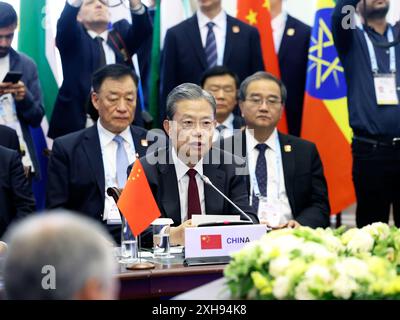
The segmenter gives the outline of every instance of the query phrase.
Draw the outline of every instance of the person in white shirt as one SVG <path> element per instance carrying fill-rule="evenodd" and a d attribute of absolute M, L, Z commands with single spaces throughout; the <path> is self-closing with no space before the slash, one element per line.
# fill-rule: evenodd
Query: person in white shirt
<path fill-rule="evenodd" d="M 148 132 L 141 128 L 131 125 L 135 113 L 137 98 L 137 78 L 132 72 L 130 68 L 119 64 L 111 64 L 101 69 L 94 74 L 92 84 L 93 90 L 91 96 L 92 103 L 99 113 L 99 120 L 92 127 L 55 139 L 48 167 L 47 202 L 47 208 L 54 208 L 61 207 L 83 213 L 100 221 L 106 225 L 116 241 L 120 243 L 120 215 L 115 203 L 106 193 L 108 187 L 114 187 L 123 188 L 126 182 L 128 166 L 141 156 L 145 155 L 147 148 L 154 139 L 154 135 L 148 136 Z"/>
<path fill-rule="evenodd" d="M 234 150 L 235 154 L 242 157 L 246 160 L 248 169 L 247 186 L 249 193 L 249 203 L 257 213 L 261 223 L 265 223 L 273 228 L 297 227 L 303 225 L 315 228 L 329 226 L 329 217 L 330 209 L 326 182 L 321 161 L 315 145 L 311 142 L 278 132 L 276 126 L 282 115 L 283 109 L 287 96 L 286 89 L 282 82 L 271 74 L 264 72 L 259 72 L 247 78 L 241 85 L 239 95 L 239 105 L 247 126 L 245 130 L 223 141 L 224 150 Z"/>
<path fill-rule="evenodd" d="M 216 115 L 216 129 L 213 136 L 213 142 L 215 142 L 219 139 L 227 138 L 233 135 L 235 130 L 244 128 L 245 124 L 243 118 L 235 114 L 234 111 L 237 106 L 237 101 L 239 84 L 239 80 L 236 74 L 234 73 L 228 68 L 224 66 L 217 66 L 212 68 L 211 68 L 204 72 L 200 83 L 202 88 L 214 96 L 217 104 Z"/>

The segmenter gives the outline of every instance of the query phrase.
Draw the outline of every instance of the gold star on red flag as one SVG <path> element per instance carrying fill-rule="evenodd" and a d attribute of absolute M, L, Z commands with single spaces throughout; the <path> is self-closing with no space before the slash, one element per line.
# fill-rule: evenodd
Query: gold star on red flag
<path fill-rule="evenodd" d="M 247 20 L 250 25 L 256 25 L 257 23 L 257 18 L 258 12 L 256 12 L 251 9 L 250 10 L 247 16 L 246 17 Z"/>

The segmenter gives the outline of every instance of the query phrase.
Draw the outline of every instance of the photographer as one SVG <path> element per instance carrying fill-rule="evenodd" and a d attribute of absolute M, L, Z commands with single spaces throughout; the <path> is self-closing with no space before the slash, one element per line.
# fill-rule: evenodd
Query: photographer
<path fill-rule="evenodd" d="M 350 122 L 354 135 L 352 144 L 353 162 L 353 178 L 357 200 L 356 218 L 357 226 L 361 227 L 376 221 L 388 222 L 389 218 L 390 206 L 393 205 L 394 218 L 396 226 L 400 226 L 400 108 L 399 100 L 400 80 L 400 45 L 394 40 L 398 38 L 398 31 L 388 23 L 386 19 L 390 4 L 390 0 L 338 0 L 332 19 L 332 27 L 335 44 L 344 69 L 348 90 L 348 103 Z M 349 8 L 357 9 L 361 17 L 362 25 L 356 27 L 354 14 L 350 24 L 347 16 Z"/>

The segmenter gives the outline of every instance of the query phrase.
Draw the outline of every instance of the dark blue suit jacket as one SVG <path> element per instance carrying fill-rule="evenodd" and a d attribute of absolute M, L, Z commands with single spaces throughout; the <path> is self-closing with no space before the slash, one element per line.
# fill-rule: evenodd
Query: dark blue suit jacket
<path fill-rule="evenodd" d="M 330 208 L 326 181 L 321 160 L 315 144 L 305 140 L 289 135 L 279 134 L 279 139 L 281 147 L 282 162 L 286 191 L 294 219 L 302 225 L 308 226 L 313 228 L 320 227 L 328 227 L 330 222 L 329 220 Z M 221 141 L 220 146 L 225 150 L 229 152 L 234 151 L 236 156 L 247 159 L 247 147 L 245 130 L 243 132 L 234 135 L 234 136 Z M 248 193 L 250 191 L 250 180 L 249 175 L 245 175 Z"/>
<path fill-rule="evenodd" d="M 34 212 L 36 208 L 30 184 L 26 178 L 20 157 L 17 151 L 0 146 L 0 239 L 9 225 L 16 220 L 24 217 Z"/>
<path fill-rule="evenodd" d="M 57 31 L 56 43 L 61 56 L 64 80 L 57 97 L 52 116 L 49 129 L 49 137 L 54 138 L 85 128 L 86 119 L 86 113 L 85 106 L 89 97 L 92 73 L 98 69 L 99 55 L 100 54 L 97 42 L 90 37 L 83 25 L 76 21 L 79 8 L 72 7 L 67 2 L 58 22 Z M 142 43 L 151 33 L 152 27 L 147 12 L 142 15 L 138 15 L 132 14 L 132 26 L 125 20 L 118 21 L 113 25 L 113 29 L 119 33 L 126 45 L 129 57 L 131 57 L 138 49 Z M 114 51 L 116 55 L 116 63 L 125 64 L 124 57 L 119 50 L 117 45 L 109 38 L 107 43 Z M 140 113 L 140 108 L 137 108 L 137 113 Z M 135 116 L 136 121 L 140 118 Z"/>
<path fill-rule="evenodd" d="M 47 199 L 47 208 L 54 208 L 61 207 L 79 212 L 92 217 L 103 222 L 103 216 L 105 197 L 105 181 L 103 161 L 97 125 L 91 127 L 56 139 L 53 146 L 48 168 Z M 142 128 L 131 126 L 131 131 L 136 151 L 139 157 L 144 156 L 147 149 L 147 145 L 141 141 L 145 140 L 148 132 Z"/>
<path fill-rule="evenodd" d="M 29 127 L 39 127 L 44 115 L 44 110 L 41 89 L 36 65 L 34 61 L 24 54 L 14 51 L 16 50 L 11 49 L 10 56 L 10 71 L 17 71 L 22 72 L 22 76 L 21 81 L 26 85 L 26 97 L 22 101 L 16 102 L 17 115 L 19 120 L 24 138 L 30 153 L 31 159 L 37 175 L 40 174 L 40 167 L 37 160 L 36 151 Z"/>
<path fill-rule="evenodd" d="M 278 55 L 281 73 L 281 77 L 288 91 L 288 98 L 285 106 L 288 125 L 289 133 L 296 136 L 300 136 L 302 119 L 303 106 L 306 80 L 309 45 L 311 34 L 311 27 L 288 15 L 284 33 Z"/>
<path fill-rule="evenodd" d="M 165 39 L 161 61 L 160 86 L 161 108 L 159 122 L 161 123 L 165 116 L 166 99 L 170 91 L 178 85 L 187 82 L 199 84 L 202 73 L 208 68 L 206 57 L 202 43 L 198 23 L 197 14 L 182 22 L 176 26 L 168 30 Z M 264 65 L 263 61 L 259 34 L 257 29 L 237 19 L 227 15 L 227 25 L 226 40 L 223 63 L 239 76 L 240 82 L 248 76 L 258 71 L 264 70 Z M 236 29 L 240 32 L 235 33 Z"/>

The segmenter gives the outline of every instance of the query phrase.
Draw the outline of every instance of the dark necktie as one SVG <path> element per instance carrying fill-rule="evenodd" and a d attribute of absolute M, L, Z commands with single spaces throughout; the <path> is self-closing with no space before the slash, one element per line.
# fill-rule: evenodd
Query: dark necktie
<path fill-rule="evenodd" d="M 98 68 L 104 67 L 106 64 L 106 58 L 104 49 L 103 45 L 103 41 L 104 41 L 102 37 L 98 36 L 95 38 L 98 44 L 99 48 L 99 61 Z"/>
<path fill-rule="evenodd" d="M 216 40 L 213 28 L 216 24 L 212 22 L 208 22 L 207 24 L 208 30 L 206 41 L 205 52 L 209 68 L 213 67 L 217 65 L 217 57 L 218 59 L 217 51 Z"/>
<path fill-rule="evenodd" d="M 201 214 L 201 208 L 199 196 L 198 188 L 195 176 L 196 176 L 197 172 L 193 169 L 189 169 L 187 173 L 189 177 L 188 196 L 188 219 L 191 219 L 193 214 Z"/>
<path fill-rule="evenodd" d="M 260 194 L 265 197 L 267 196 L 267 164 L 265 154 L 265 152 L 268 147 L 266 144 L 259 144 L 255 146 L 257 147 L 256 148 L 259 152 L 257 159 L 255 173 L 257 181 Z M 255 212 L 258 212 L 259 199 L 255 194 L 254 187 L 253 189 L 253 198 L 252 205 Z"/>

